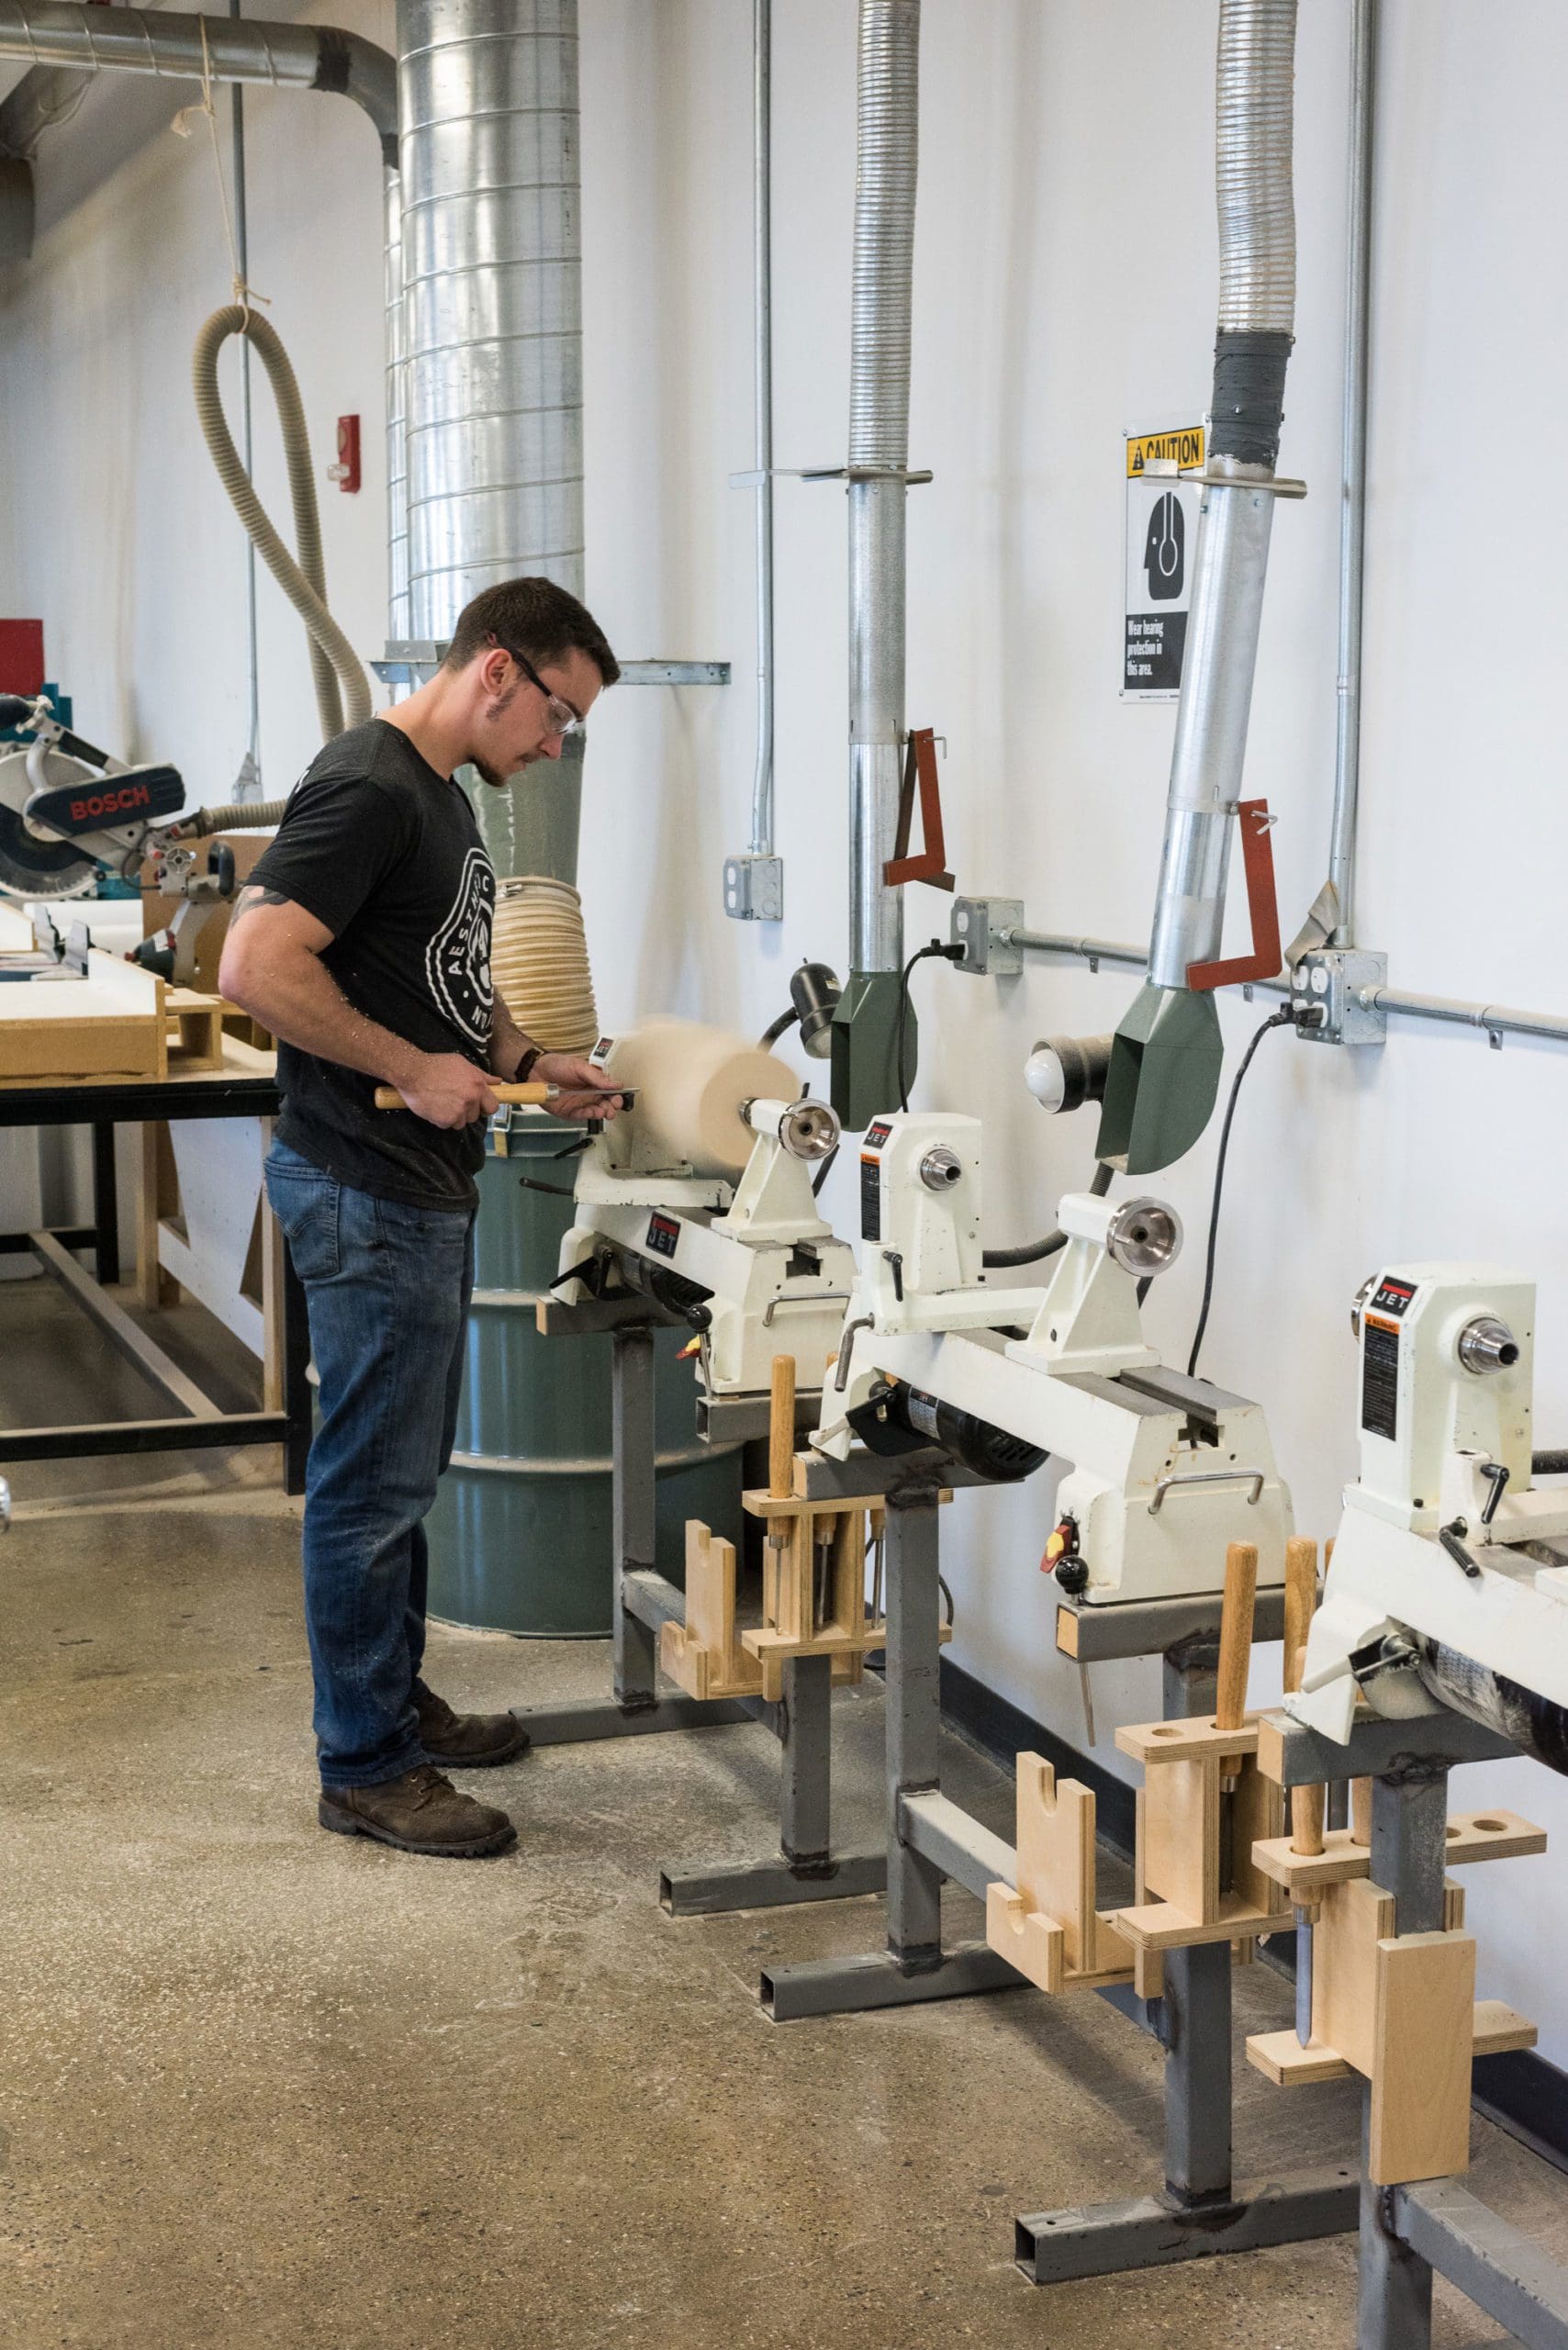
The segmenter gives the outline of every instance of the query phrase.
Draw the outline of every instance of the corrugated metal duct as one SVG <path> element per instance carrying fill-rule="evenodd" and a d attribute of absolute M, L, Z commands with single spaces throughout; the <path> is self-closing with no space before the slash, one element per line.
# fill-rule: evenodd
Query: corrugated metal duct
<path fill-rule="evenodd" d="M 576 0 L 400 0 L 398 14 L 408 461 L 409 623 L 415 639 L 446 639 L 463 605 L 483 587 L 522 572 L 548 576 L 580 595 L 583 567 L 580 240 Z"/>

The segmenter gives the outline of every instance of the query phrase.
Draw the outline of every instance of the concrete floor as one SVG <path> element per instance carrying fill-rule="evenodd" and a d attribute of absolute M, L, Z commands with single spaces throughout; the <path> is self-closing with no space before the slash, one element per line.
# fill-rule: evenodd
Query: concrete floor
<path fill-rule="evenodd" d="M 675 1922 L 654 1898 L 662 1860 L 741 1857 L 772 1843 L 772 1745 L 756 1727 L 547 1751 L 470 1783 L 515 1809 L 521 1845 L 492 1863 L 420 1863 L 316 1828 L 294 1506 L 210 1462 L 212 1494 L 164 1460 L 164 1482 L 95 1505 L 26 1470 L 14 1476 L 23 1508 L 4 1552 L 6 1869 L 0 1988 L 0 2310 L 17 2349 L 265 2345 L 265 2350 L 599 2350 L 624 2344 L 695 2350 L 935 2350 L 954 2344 L 1052 2350 L 1093 2338 L 1125 2349 L 1289 2350 L 1353 2342 L 1353 2254 L 1343 2240 L 1041 2293 L 1011 2266 L 1013 2212 L 1148 2190 L 1159 2177 L 1159 2052 L 1103 2001 L 1018 1992 L 874 2017 L 772 2027 L 756 2006 L 757 1969 L 772 1957 L 875 1948 L 881 1931 L 874 1901 Z M 431 1676 L 453 1701 L 489 1705 L 601 1691 L 605 1650 L 437 1631 Z M 1354 2141 L 1354 2098 L 1341 2087 L 1282 2096 L 1238 2061 L 1239 2177 L 1340 2157 Z M 1478 2121 L 1473 2185 L 1568 2257 L 1568 2181 Z M 846 1717 L 841 1830 L 872 1830 L 879 1706 Z M 1001 1773 L 954 1740 L 948 1790 L 1006 1830 L 1012 1797 Z M 1237 1978 L 1245 2029 L 1288 2021 L 1288 1987 L 1262 1965 Z M 1495 2333 L 1439 2286 L 1442 2350 Z M 973 1931 L 978 1907 L 958 1896 L 951 1925 Z M 0 1356 L 0 1409 L 18 1360 Z"/>

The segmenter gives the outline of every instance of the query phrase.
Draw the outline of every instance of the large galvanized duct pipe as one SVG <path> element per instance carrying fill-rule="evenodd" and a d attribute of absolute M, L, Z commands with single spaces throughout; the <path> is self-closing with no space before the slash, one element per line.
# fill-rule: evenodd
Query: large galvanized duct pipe
<path fill-rule="evenodd" d="M 408 477 L 409 637 L 425 643 L 448 640 L 463 606 L 484 587 L 522 574 L 548 576 L 580 596 L 584 579 L 577 28 L 576 0 L 398 0 Z M 526 777 L 508 793 L 480 793 L 476 811 L 498 873 L 548 871 L 575 879 L 581 738 L 571 738 L 546 790 Z"/>
<path fill-rule="evenodd" d="M 1193 579 L 1151 946 L 1148 983 L 1117 1036 L 1100 1152 L 1137 1173 L 1165 1166 L 1189 1147 L 1206 1125 L 1218 1081 L 1221 1050 L 1213 1000 L 1188 995 L 1189 967 L 1219 957 L 1233 821 L 1240 793 L 1275 493 L 1271 487 L 1282 420 L 1284 375 L 1294 333 L 1295 245 L 1292 160 L 1296 0 L 1221 0 L 1216 74 L 1216 185 L 1220 241 L 1220 292 L 1207 473 L 1194 553 Z"/>
<path fill-rule="evenodd" d="M 393 57 L 360 36 L 333 28 L 218 17 L 167 16 L 127 8 L 67 4 L 67 0 L 0 0 L 0 57 L 27 58 L 37 68 L 56 70 L 26 76 L 2 109 L 6 141 L 18 154 L 28 155 L 58 118 L 63 95 L 59 73 L 85 76 L 109 70 L 200 82 L 205 69 L 214 84 L 248 83 L 341 94 L 363 107 L 376 130 L 383 158 L 388 285 L 400 285 L 397 70 Z M 399 554 L 407 540 L 397 312 L 389 299 L 386 352 L 388 464 L 389 618 L 394 637 L 407 634 L 406 567 L 400 580 Z"/>
<path fill-rule="evenodd" d="M 882 878 L 894 847 L 905 728 L 905 557 L 913 237 L 917 178 L 920 0 L 862 0 L 859 9 L 857 147 L 854 254 L 848 501 L 851 976 L 834 1020 L 834 1103 L 846 1125 L 859 1129 L 900 1098 L 894 1061 L 902 937 L 902 897 Z M 905 1056 L 913 1052 L 913 1020 L 910 1020 Z"/>

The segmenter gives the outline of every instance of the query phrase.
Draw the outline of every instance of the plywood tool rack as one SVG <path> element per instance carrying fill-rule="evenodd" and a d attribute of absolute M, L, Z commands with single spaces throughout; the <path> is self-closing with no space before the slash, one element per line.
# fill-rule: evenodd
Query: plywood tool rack
<path fill-rule="evenodd" d="M 1313 2059 L 1332 2078 L 1338 2062 L 1361 2076 L 1365 2171 L 1358 2182 L 1358 2305 L 1355 2338 L 1361 2350 L 1431 2350 L 1434 2275 L 1441 2276 L 1528 2350 L 1568 2350 L 1568 2271 L 1465 2185 L 1473 2052 L 1477 2044 L 1518 2046 L 1531 2028 L 1473 2000 L 1474 1945 L 1462 1931 L 1462 1911 L 1447 1869 L 1450 1861 L 1540 1850 L 1539 1831 L 1505 1811 L 1453 1816 L 1448 1807 L 1449 1774 L 1460 1765 L 1511 1758 L 1518 1751 L 1502 1733 L 1445 1708 L 1389 1720 L 1359 1707 L 1342 1744 L 1281 1713 L 1265 1716 L 1259 1736 L 1259 1767 L 1291 1793 L 1350 1774 L 1364 1796 L 1355 1834 L 1325 1840 L 1321 1854 L 1266 1856 L 1292 1889 L 1321 1903 L 1314 1947 L 1315 2021 L 1335 2035 Z"/>
<path fill-rule="evenodd" d="M 1051 1765 L 1035 1753 L 1021 1753 L 1017 1758 L 1016 1814 L 1016 1887 L 996 1881 L 986 1888 L 986 1934 L 990 1947 L 1043 1991 L 1101 1989 L 1135 1981 L 1140 1997 L 1158 1995 L 1159 1962 L 1140 1970 L 1137 1951 L 1120 1930 L 1114 1915 L 1095 1908 L 1096 1807 L 1093 1793 L 1075 1779 L 1058 1781 Z"/>
<path fill-rule="evenodd" d="M 795 1358 L 779 1355 L 772 1365 L 769 1487 L 745 1491 L 743 1506 L 767 1526 L 761 1624 L 736 1629 L 736 1559 L 734 1547 L 695 1522 L 688 1527 L 686 1623 L 663 1627 L 659 1663 L 668 1675 L 693 1696 L 757 1695 L 773 1704 L 782 1695 L 784 1664 L 800 1659 L 828 1658 L 834 1684 L 860 1683 L 866 1652 L 884 1645 L 886 1623 L 868 1610 L 865 1595 L 866 1555 L 870 1543 L 883 1539 L 881 1496 L 807 1499 L 804 1471 L 794 1454 Z"/>
<path fill-rule="evenodd" d="M 1038 1755 L 1019 1756 L 1017 1796 L 1017 1885 L 987 1889 L 987 1933 L 989 1944 L 1044 1990 L 1099 1988 L 1127 1981 L 1146 1999 L 1161 1993 L 1161 1953 L 1179 1948 L 1231 1942 L 1241 1958 L 1250 1957 L 1254 1938 L 1283 1923 L 1284 1896 L 1253 1860 L 1253 1845 L 1282 1826 L 1282 1797 L 1256 1769 L 1257 1723 L 1244 1709 L 1259 1554 L 1252 1545 L 1232 1544 L 1227 1554 L 1216 1707 L 1213 1718 L 1179 1718 L 1122 1729 L 1116 1745 L 1145 1765 L 1146 1784 L 1138 1798 L 1134 1904 L 1103 1913 L 1094 1905 L 1095 1804 L 1091 1791 L 1074 1780 L 1060 1782 Z"/>
<path fill-rule="evenodd" d="M 1287 2087 L 1361 2075 L 1372 2086 L 1367 2175 L 1379 2187 L 1452 2175 L 1467 2168 L 1473 2058 L 1535 2045 L 1536 2027 L 1500 2000 L 1474 2000 L 1476 1942 L 1464 1930 L 1464 1890 L 1445 1876 L 1440 1930 L 1397 1934 L 1394 1896 L 1372 1881 L 1370 1805 L 1356 1783 L 1358 1818 L 1349 1829 L 1327 1831 L 1317 1852 L 1299 1852 L 1289 1835 L 1260 1841 L 1252 1856 L 1259 1870 L 1312 1918 L 1311 2034 L 1305 2044 L 1294 2031 L 1252 2035 L 1246 2043 L 1248 2058 L 1274 2085 Z M 1539 1854 L 1546 1851 L 1546 1832 L 1513 1812 L 1496 1810 L 1449 1817 L 1443 1866 Z M 1264 1735 L 1263 1768 L 1277 1762 L 1278 1740 Z"/>

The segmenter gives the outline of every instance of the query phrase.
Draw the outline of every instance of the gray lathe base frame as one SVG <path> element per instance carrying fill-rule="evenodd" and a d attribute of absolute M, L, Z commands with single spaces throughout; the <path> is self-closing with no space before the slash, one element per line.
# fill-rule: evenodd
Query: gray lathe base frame
<path fill-rule="evenodd" d="M 655 1566 L 655 1323 L 665 1318 L 641 1302 L 548 1308 L 552 1330 L 562 1334 L 610 1330 L 612 1355 L 612 1693 L 609 1700 L 518 1709 L 535 1747 L 763 1720 L 779 1741 L 779 1849 L 754 1862 L 661 1869 L 660 1900 L 671 1914 L 689 1915 L 879 1892 L 886 1880 L 883 1849 L 834 1852 L 831 1837 L 831 1658 L 798 1659 L 784 1664 L 782 1699 L 777 1706 L 759 1699 L 703 1701 L 658 1690 L 658 1629 L 664 1621 L 684 1619 L 684 1595 Z M 716 1440 L 766 1434 L 766 1404 L 719 1402 L 707 1405 L 701 1432 Z M 802 1396 L 800 1405 L 814 1419 L 815 1398 Z"/>
<path fill-rule="evenodd" d="M 887 1950 L 859 1957 L 774 1965 L 762 1976 L 762 2004 L 776 2021 L 1019 1987 L 1023 1978 L 983 1942 L 943 1946 L 940 1901 L 945 1877 L 983 1897 L 990 1882 L 1015 1883 L 1014 1851 L 940 1793 L 938 1515 L 935 1486 L 912 1472 L 888 1494 L 887 1571 Z M 1223 1943 L 1166 1953 L 1164 1998 L 1144 2004 L 1121 1988 L 1105 1996 L 1160 2039 L 1167 2052 L 1164 2193 L 1131 2202 L 1020 2218 L 1015 2252 L 1025 2275 L 1041 2284 L 1306 2239 L 1355 2227 L 1359 2199 L 1353 2164 L 1237 2190 L 1232 2181 L 1231 1951 Z M 1218 1595 L 1204 1610 L 1123 1607 L 1079 1609 L 1080 1657 L 1147 1653 L 1161 1639 L 1178 1638 L 1164 1651 L 1164 1710 L 1167 1718 L 1212 1711 L 1216 1696 Z M 1281 1595 L 1271 1591 L 1260 1602 L 1259 1628 L 1265 1639 L 1282 1630 Z"/>

